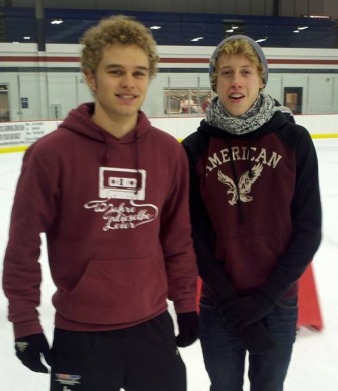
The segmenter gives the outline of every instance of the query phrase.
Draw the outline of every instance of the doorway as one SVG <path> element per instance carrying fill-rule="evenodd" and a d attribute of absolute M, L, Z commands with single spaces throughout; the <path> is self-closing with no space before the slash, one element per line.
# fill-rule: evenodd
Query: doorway
<path fill-rule="evenodd" d="M 284 105 L 288 107 L 292 110 L 293 114 L 301 114 L 302 112 L 302 103 L 303 91 L 303 87 L 285 87 L 284 90 Z"/>
<path fill-rule="evenodd" d="M 9 122 L 10 120 L 9 98 L 8 95 L 8 84 L 0 84 L 0 122 Z"/>

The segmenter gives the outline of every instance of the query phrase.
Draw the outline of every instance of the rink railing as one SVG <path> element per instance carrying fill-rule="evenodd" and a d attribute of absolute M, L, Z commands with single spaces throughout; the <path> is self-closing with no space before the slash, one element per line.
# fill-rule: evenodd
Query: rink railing
<path fill-rule="evenodd" d="M 43 136 L 55 130 L 59 126 L 62 121 L 51 120 L 53 121 L 34 121 L 6 122 L 0 123 L 0 153 L 24 151 L 34 142 Z M 331 115 L 295 115 L 295 122 L 305 127 L 310 133 L 313 139 L 328 138 L 338 138 L 338 113 Z M 191 117 L 187 118 L 177 117 L 157 117 L 155 118 L 150 118 L 152 125 L 161 129 L 171 134 L 179 140 L 183 139 L 196 130 L 200 123 L 203 117 Z"/>

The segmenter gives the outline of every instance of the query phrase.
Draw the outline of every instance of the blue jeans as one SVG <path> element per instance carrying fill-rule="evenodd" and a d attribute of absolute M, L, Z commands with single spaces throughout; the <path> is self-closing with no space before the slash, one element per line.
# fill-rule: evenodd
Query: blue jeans
<path fill-rule="evenodd" d="M 226 329 L 212 301 L 202 296 L 200 304 L 200 338 L 205 366 L 211 382 L 210 391 L 243 391 L 246 349 L 235 331 Z M 264 319 L 264 323 L 276 342 L 276 348 L 263 354 L 249 354 L 249 363 L 248 374 L 251 391 L 282 391 L 289 364 L 296 335 L 298 312 L 297 297 L 282 300 L 268 316 Z"/>

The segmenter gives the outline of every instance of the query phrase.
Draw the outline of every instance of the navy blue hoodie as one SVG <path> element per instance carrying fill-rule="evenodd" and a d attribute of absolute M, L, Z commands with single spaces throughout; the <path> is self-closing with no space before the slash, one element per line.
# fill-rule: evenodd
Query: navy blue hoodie
<path fill-rule="evenodd" d="M 244 135 L 234 135 L 209 125 L 204 119 L 196 132 L 187 137 L 183 142 L 190 162 L 191 186 L 191 194 L 190 198 L 193 235 L 200 275 L 204 281 L 204 294 L 209 296 L 215 294 L 220 301 L 227 297 L 226 287 L 222 293 L 221 280 L 217 282 L 217 268 L 221 265 L 230 284 L 237 294 L 244 295 L 259 290 L 274 301 L 278 301 L 281 297 L 297 294 L 297 281 L 313 257 L 320 243 L 321 237 L 321 209 L 316 152 L 310 135 L 306 129 L 287 120 L 281 112 L 277 111 L 271 120 L 255 131 Z"/>

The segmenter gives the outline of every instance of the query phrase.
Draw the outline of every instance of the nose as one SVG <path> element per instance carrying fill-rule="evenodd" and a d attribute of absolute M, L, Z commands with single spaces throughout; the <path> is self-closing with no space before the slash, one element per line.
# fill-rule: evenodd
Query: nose
<path fill-rule="evenodd" d="M 241 72 L 234 72 L 233 74 L 232 81 L 232 85 L 237 86 L 241 85 L 242 83 L 242 77 L 240 73 Z"/>
<path fill-rule="evenodd" d="M 132 75 L 128 74 L 126 74 L 122 77 L 121 82 L 121 86 L 124 88 L 129 88 L 133 86 L 133 79 Z"/>

